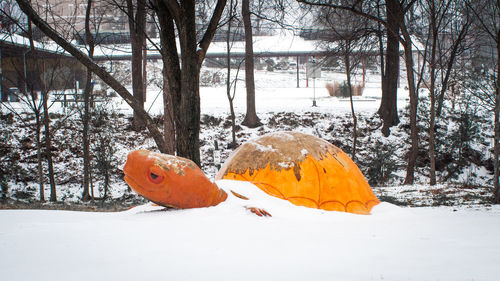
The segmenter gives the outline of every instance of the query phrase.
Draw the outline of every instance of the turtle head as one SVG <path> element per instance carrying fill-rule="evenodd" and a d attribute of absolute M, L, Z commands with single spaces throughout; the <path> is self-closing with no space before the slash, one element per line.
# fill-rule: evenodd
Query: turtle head
<path fill-rule="evenodd" d="M 171 155 L 157 153 L 145 150 L 136 150 L 129 153 L 126 163 L 123 169 L 125 176 L 125 180 L 132 190 L 149 200 L 166 207 L 183 208 L 191 208 L 213 206 L 218 204 L 227 198 L 227 194 L 208 179 L 195 163 L 188 159 Z"/>

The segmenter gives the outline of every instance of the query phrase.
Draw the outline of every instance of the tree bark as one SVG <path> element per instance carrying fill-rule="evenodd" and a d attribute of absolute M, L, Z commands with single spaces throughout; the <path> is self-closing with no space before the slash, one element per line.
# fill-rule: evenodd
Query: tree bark
<path fill-rule="evenodd" d="M 251 128 L 254 128 L 262 125 L 256 113 L 255 94 L 254 71 L 254 64 L 253 41 L 252 29 L 251 20 L 251 15 L 249 7 L 249 0 L 242 0 L 242 14 L 244 26 L 245 34 L 245 79 L 246 91 L 247 95 L 246 102 L 247 108 L 246 115 L 242 123 L 244 125 Z"/>
<path fill-rule="evenodd" d="M 53 161 L 51 148 L 52 146 L 50 130 L 50 119 L 48 111 L 48 91 L 44 85 L 44 81 L 41 81 L 42 89 L 43 116 L 44 115 L 43 121 L 44 125 L 45 147 L 45 156 L 48 166 L 48 172 L 50 187 L 50 201 L 54 202 L 57 201 L 56 187 L 54 173 Z"/>
<path fill-rule="evenodd" d="M 399 8 L 399 4 L 397 0 L 388 0 L 386 4 L 387 25 L 386 28 L 387 41 L 386 50 L 385 69 L 382 81 L 382 93 L 381 104 L 378 112 L 383 121 L 382 134 L 387 137 L 390 133 L 390 127 L 397 125 L 399 122 L 397 107 L 397 95 L 399 72 L 399 23 L 403 20 L 401 15 L 398 10 Z"/>
<path fill-rule="evenodd" d="M 160 33 L 160 41 L 163 66 L 163 86 L 164 121 L 163 124 L 165 145 L 166 145 L 165 153 L 175 155 L 176 147 L 176 128 L 174 110 L 175 106 L 174 99 L 174 94 L 180 92 L 180 72 L 175 35 L 175 32 L 173 19 L 169 11 L 161 0 L 155 2 L 157 8 L 156 13 L 159 21 Z"/>
<path fill-rule="evenodd" d="M 168 69 L 164 67 L 162 71 L 163 75 L 163 93 L 164 116 L 163 125 L 165 146 L 165 153 L 175 155 L 176 142 L 175 137 L 176 133 L 175 132 L 175 128 L 174 113 L 172 96 L 169 87 L 167 76 Z"/>
<path fill-rule="evenodd" d="M 88 201 L 92 198 L 89 193 L 90 187 L 90 147 L 89 132 L 90 110 L 90 97 L 92 90 L 92 73 L 90 69 L 87 69 L 86 82 L 83 95 L 84 95 L 83 131 L 82 133 L 83 137 L 83 160 L 84 164 L 82 201 Z M 90 60 L 93 58 L 94 48 L 94 39 L 90 27 L 90 17 L 93 0 L 88 0 L 87 4 L 85 22 L 85 26 L 86 40 L 89 48 L 88 52 Z"/>
<path fill-rule="evenodd" d="M 36 96 L 33 87 L 31 87 L 31 94 L 30 96 L 33 102 L 32 106 L 35 116 L 35 120 L 36 130 L 35 134 L 36 138 L 37 160 L 38 167 L 37 169 L 39 185 L 40 201 L 44 202 L 45 200 L 44 179 L 43 174 L 43 164 L 41 134 L 41 129 L 42 125 L 40 107 L 36 105 Z M 32 47 L 34 43 L 33 41 L 32 24 L 30 16 L 28 14 L 28 36 L 30 39 L 30 44 Z M 27 85 L 26 76 L 25 74 L 24 80 L 24 84 Z M 26 96 L 28 90 L 25 85 Z M 26 71 L 26 66 L 24 66 L 24 71 Z"/>
<path fill-rule="evenodd" d="M 40 86 L 41 88 L 41 100 L 43 113 L 44 137 L 45 137 L 44 141 L 45 151 L 44 155 L 47 162 L 48 167 L 48 173 L 50 188 L 50 201 L 54 202 L 57 201 L 53 162 L 51 149 L 52 145 L 51 143 L 50 124 L 50 119 L 48 111 L 48 89 L 45 80 L 41 77 L 42 73 L 45 73 L 45 62 L 43 61 L 41 62 L 35 59 L 35 66 L 38 70 L 39 75 L 35 78 Z M 31 22 L 32 18 L 31 15 L 27 15 L 30 20 L 29 23 L 29 34 L 28 39 L 30 43 L 30 52 L 34 59 L 38 58 L 37 51 L 35 47 L 31 26 Z"/>
<path fill-rule="evenodd" d="M 158 13 L 161 13 L 161 5 L 164 5 L 166 11 L 176 25 L 179 36 L 181 59 L 179 60 L 175 47 L 169 48 L 163 53 L 168 57 L 164 60 L 172 67 L 167 70 L 173 73 L 168 75 L 169 80 L 168 84 L 173 91 L 171 91 L 173 103 L 175 109 L 174 113 L 176 137 L 176 145 L 177 155 L 188 158 L 200 165 L 199 137 L 200 129 L 200 112 L 199 79 L 200 69 L 209 45 L 213 38 L 226 3 L 226 0 L 218 0 L 207 29 L 198 44 L 196 35 L 195 4 L 195 0 L 186 0 L 181 2 L 170 0 L 163 0 L 158 6 Z M 172 29 L 167 28 L 166 33 L 171 34 L 174 32 L 172 24 Z M 169 46 L 175 45 L 175 40 L 168 42 Z"/>
<path fill-rule="evenodd" d="M 499 23 L 496 34 L 497 52 L 497 67 L 495 91 L 495 97 L 494 120 L 494 182 L 495 204 L 500 204 L 500 200 L 499 167 L 499 156 L 500 128 L 500 92 L 499 88 L 500 84 L 500 30 L 500 23 Z M 497 17 L 500 18 L 500 4 L 497 0 Z"/>
<path fill-rule="evenodd" d="M 435 151 L 435 118 L 436 114 L 435 109 L 435 98 L 436 64 L 436 54 L 437 40 L 438 32 L 436 24 L 436 12 L 433 0 L 432 0 L 430 4 L 430 33 L 432 37 L 431 49 L 430 68 L 430 85 L 429 89 L 430 99 L 429 141 L 429 149 L 430 171 L 429 178 L 430 176 L 430 185 L 432 186 L 436 184 L 436 174 Z"/>
<path fill-rule="evenodd" d="M 233 100 L 234 96 L 231 95 L 231 52 L 230 54 L 231 46 L 231 29 L 233 17 L 233 0 L 231 0 L 229 8 L 229 18 L 227 26 L 227 38 L 226 42 L 227 54 L 226 58 L 227 64 L 226 92 L 229 103 L 230 109 L 231 122 L 232 142 L 231 147 L 235 149 L 237 144 L 236 142 L 235 121 L 236 123 L 235 113 L 233 104 Z M 235 88 L 237 81 L 237 77 L 235 80 Z M 248 92 L 247 93 L 248 98 Z"/>
<path fill-rule="evenodd" d="M 403 44 L 405 52 L 405 61 L 407 72 L 407 76 L 409 92 L 410 102 L 410 129 L 411 147 L 409 153 L 406 176 L 404 184 L 414 184 L 414 172 L 416 164 L 416 160 L 418 155 L 418 134 L 417 119 L 418 97 L 415 86 L 415 81 L 413 68 L 414 64 L 413 61 L 412 46 L 412 42 L 409 34 L 406 29 L 407 28 L 402 28 L 402 33 L 404 38 L 404 42 Z"/>
<path fill-rule="evenodd" d="M 145 95 L 144 90 L 143 62 L 146 58 L 143 55 L 143 48 L 145 44 L 146 5 L 146 0 L 137 0 L 135 10 L 132 0 L 127 0 L 127 10 L 129 22 L 129 28 L 131 40 L 132 54 L 131 62 L 132 74 L 132 85 L 134 97 L 139 105 L 144 108 Z M 141 130 L 146 125 L 138 113 L 134 112 L 133 126 L 135 130 Z M 135 11 L 135 17 L 134 14 L 134 9 Z"/>
<path fill-rule="evenodd" d="M 353 141 L 351 157 L 353 161 L 355 161 L 357 144 L 357 118 L 355 114 L 353 102 L 352 88 L 351 77 L 350 53 L 350 42 L 349 40 L 345 40 L 345 49 L 344 60 L 346 71 L 347 84 L 349 93 L 351 109 L 351 112 L 353 120 Z"/>
<path fill-rule="evenodd" d="M 199 65 L 197 50 L 197 45 L 195 17 L 195 1 L 183 1 L 181 6 L 182 14 L 180 22 L 177 26 L 179 31 L 179 38 L 181 49 L 181 85 L 179 101 L 179 105 L 176 114 L 177 151 L 178 155 L 190 159 L 200 166 L 199 138 L 200 128 L 200 107 L 199 84 L 199 73 L 201 64 Z"/>
<path fill-rule="evenodd" d="M 36 138 L 37 160 L 38 167 L 37 171 L 38 173 L 39 189 L 40 197 L 40 201 L 43 202 L 45 201 L 44 183 L 43 170 L 42 153 L 41 132 L 41 119 L 39 111 L 35 111 L 36 131 Z"/>
<path fill-rule="evenodd" d="M 382 93 L 384 93 L 384 83 L 383 83 L 385 75 L 385 64 L 384 53 L 383 32 L 384 28 L 380 22 L 377 22 L 377 36 L 379 48 L 380 63 L 381 81 L 382 81 L 381 85 L 382 89 Z M 380 0 L 377 0 L 377 17 L 381 18 Z"/>

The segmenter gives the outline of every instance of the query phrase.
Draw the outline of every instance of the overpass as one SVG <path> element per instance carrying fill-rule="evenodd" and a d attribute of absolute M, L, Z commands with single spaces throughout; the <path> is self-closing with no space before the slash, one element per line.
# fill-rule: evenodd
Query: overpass
<path fill-rule="evenodd" d="M 343 54 L 329 51 L 321 45 L 321 41 L 315 40 L 306 40 L 301 37 L 292 35 L 278 35 L 276 36 L 254 36 L 254 41 L 253 48 L 255 57 L 310 57 L 339 56 Z M 106 46 L 101 46 L 95 49 L 94 60 L 101 61 L 130 60 L 132 53 L 130 44 Z M 226 42 L 212 42 L 206 54 L 206 58 L 227 58 L 227 49 Z M 159 39 L 153 39 L 149 42 L 146 50 L 147 58 L 152 60 L 161 59 L 161 55 L 159 51 L 160 44 Z M 230 58 L 243 58 L 245 55 L 245 45 L 244 41 L 231 42 L 230 53 Z M 360 51 L 367 56 L 379 56 L 379 51 Z M 179 43 L 176 48 L 180 50 Z"/>

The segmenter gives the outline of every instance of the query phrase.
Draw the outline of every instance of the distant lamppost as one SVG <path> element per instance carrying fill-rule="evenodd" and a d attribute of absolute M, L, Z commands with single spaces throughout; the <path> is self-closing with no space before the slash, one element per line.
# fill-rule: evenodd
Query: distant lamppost
<path fill-rule="evenodd" d="M 306 73 L 308 78 L 312 78 L 313 80 L 313 102 L 312 106 L 315 107 L 317 106 L 315 95 L 315 79 L 317 78 L 321 78 L 321 69 L 320 65 L 316 60 L 312 59 L 307 63 L 307 73 Z"/>

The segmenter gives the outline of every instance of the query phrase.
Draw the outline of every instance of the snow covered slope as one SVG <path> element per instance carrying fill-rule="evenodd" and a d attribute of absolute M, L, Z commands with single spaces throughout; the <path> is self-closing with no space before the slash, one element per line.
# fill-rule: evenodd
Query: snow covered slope
<path fill-rule="evenodd" d="M 0 279 L 9 281 L 54 280 L 300 280 L 496 280 L 498 273 L 500 225 L 500 206 L 454 209 L 444 207 L 436 208 L 401 208 L 382 202 L 367 216 L 317 210 L 294 206 L 287 202 L 267 196 L 249 183 L 220 180 L 219 186 L 237 191 L 251 198 L 250 202 L 234 198 L 215 207 L 184 210 L 163 210 L 149 204 L 118 213 L 95 213 L 30 210 L 1 210 L 0 216 Z M 242 206 L 263 207 L 274 216 L 265 219 L 251 213 Z"/>

